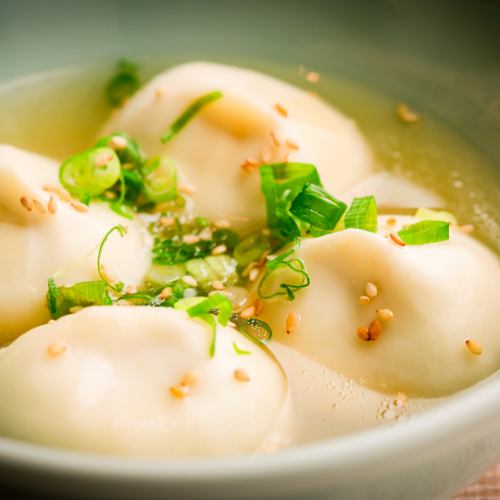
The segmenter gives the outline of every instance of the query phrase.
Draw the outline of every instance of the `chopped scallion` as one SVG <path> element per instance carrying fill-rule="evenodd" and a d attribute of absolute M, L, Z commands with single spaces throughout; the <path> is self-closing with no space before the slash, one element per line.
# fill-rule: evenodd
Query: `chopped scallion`
<path fill-rule="evenodd" d="M 232 347 L 233 345 L 233 349 L 237 355 L 250 355 L 253 354 L 249 351 L 239 348 L 236 342 L 233 342 Z"/>
<path fill-rule="evenodd" d="M 252 262 L 257 262 L 261 259 L 262 255 L 270 250 L 271 245 L 268 237 L 259 232 L 249 236 L 241 241 L 234 249 L 234 256 L 239 266 L 243 268 Z"/>
<path fill-rule="evenodd" d="M 126 233 L 126 227 L 119 225 L 114 226 L 106 233 L 101 242 L 98 250 L 97 265 L 97 269 L 100 276 L 103 281 L 112 289 L 117 292 L 121 292 L 123 288 L 124 284 L 120 282 L 112 284 L 107 278 L 102 268 L 101 259 L 104 246 L 108 239 L 111 234 L 116 230 L 122 238 Z"/>
<path fill-rule="evenodd" d="M 120 106 L 125 100 L 136 92 L 140 86 L 140 82 L 137 65 L 128 61 L 119 61 L 117 72 L 110 80 L 105 89 L 105 93 L 108 101 L 111 106 L 116 107 Z"/>
<path fill-rule="evenodd" d="M 405 227 L 397 233 L 400 239 L 407 245 L 419 245 L 439 242 L 449 240 L 449 222 L 430 220 L 424 220 Z"/>
<path fill-rule="evenodd" d="M 144 195 L 151 201 L 158 203 L 174 199 L 177 195 L 177 170 L 173 161 L 164 157 L 156 157 L 148 160 L 141 169 L 143 180 L 143 187 Z"/>
<path fill-rule="evenodd" d="M 378 212 L 374 196 L 366 196 L 362 197 L 354 198 L 344 217 L 344 228 L 354 228 L 377 233 L 377 218 Z"/>

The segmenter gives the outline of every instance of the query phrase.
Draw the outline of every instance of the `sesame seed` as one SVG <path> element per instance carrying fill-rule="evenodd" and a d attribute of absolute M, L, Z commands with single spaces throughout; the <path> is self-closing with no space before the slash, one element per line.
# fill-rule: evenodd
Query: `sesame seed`
<path fill-rule="evenodd" d="M 163 216 L 165 217 L 161 217 L 159 221 L 162 226 L 167 227 L 174 225 L 176 221 L 175 217 L 171 217 Z"/>
<path fill-rule="evenodd" d="M 25 209 L 29 211 L 32 211 L 33 205 L 32 201 L 28 198 L 26 196 L 22 196 L 20 199 L 20 202 Z"/>
<path fill-rule="evenodd" d="M 286 144 L 290 149 L 295 150 L 299 150 L 300 148 L 300 146 L 292 139 L 287 139 L 286 142 Z"/>
<path fill-rule="evenodd" d="M 373 320 L 370 324 L 368 328 L 368 331 L 370 339 L 371 340 L 375 341 L 380 335 L 382 331 L 382 327 L 380 321 L 378 320 Z"/>
<path fill-rule="evenodd" d="M 394 233 L 390 233 L 390 235 L 389 236 L 392 241 L 398 245 L 404 247 L 406 244 Z"/>
<path fill-rule="evenodd" d="M 170 393 L 174 398 L 179 399 L 184 399 L 187 395 L 189 391 L 190 387 L 186 385 L 182 386 L 173 386 L 169 388 Z"/>
<path fill-rule="evenodd" d="M 89 211 L 89 207 L 86 205 L 82 203 L 76 201 L 72 201 L 70 204 L 72 208 L 79 212 L 84 213 Z"/>
<path fill-rule="evenodd" d="M 369 281 L 366 285 L 365 289 L 366 295 L 367 296 L 371 299 L 375 298 L 378 294 L 378 288 L 374 283 L 370 282 Z"/>
<path fill-rule="evenodd" d="M 216 290 L 222 290 L 224 289 L 224 285 L 221 281 L 217 280 L 211 282 L 211 286 Z"/>
<path fill-rule="evenodd" d="M 276 111 L 284 117 L 286 117 L 288 116 L 288 112 L 286 108 L 284 108 L 281 104 L 277 103 L 276 102 L 274 106 Z"/>
<path fill-rule="evenodd" d="M 194 288 L 198 287 L 198 283 L 195 278 L 189 275 L 185 275 L 182 279 L 183 282 L 189 286 L 194 287 Z"/>
<path fill-rule="evenodd" d="M 280 147 L 282 143 L 283 142 L 279 139 L 274 131 L 271 131 L 270 134 L 272 142 L 275 147 Z"/>
<path fill-rule="evenodd" d="M 48 354 L 53 357 L 56 357 L 64 353 L 67 349 L 67 345 L 64 343 L 60 341 L 56 341 L 49 345 L 47 349 Z"/>
<path fill-rule="evenodd" d="M 240 368 L 237 368 L 233 373 L 235 379 L 242 382 L 246 382 L 250 381 L 250 378 L 246 371 Z"/>
<path fill-rule="evenodd" d="M 418 123 L 420 120 L 420 116 L 409 108 L 406 104 L 402 103 L 396 107 L 396 113 L 400 120 L 406 123 Z"/>
<path fill-rule="evenodd" d="M 203 229 L 198 235 L 199 238 L 204 241 L 208 241 L 212 239 L 213 233 L 212 235 L 212 230 L 209 228 L 207 227 Z"/>
<path fill-rule="evenodd" d="M 191 387 L 195 385 L 197 383 L 198 379 L 198 374 L 195 372 L 192 371 L 188 372 L 182 377 L 180 382 L 180 386 L 186 386 Z"/>
<path fill-rule="evenodd" d="M 101 263 L 100 268 L 101 274 L 104 276 L 105 280 L 112 283 L 117 281 L 115 280 L 117 280 L 116 276 L 112 271 L 102 264 Z"/>
<path fill-rule="evenodd" d="M 365 341 L 369 341 L 370 339 L 370 337 L 368 329 L 364 326 L 360 326 L 357 330 L 357 335 L 361 340 Z"/>
<path fill-rule="evenodd" d="M 33 199 L 33 204 L 36 210 L 41 214 L 45 214 L 47 211 L 43 204 L 38 200 L 37 199 Z"/>
<path fill-rule="evenodd" d="M 255 303 L 254 301 L 255 312 L 255 316 L 259 316 L 262 312 L 264 308 L 264 303 L 262 300 L 258 299 L 256 299 Z"/>
<path fill-rule="evenodd" d="M 69 202 L 73 200 L 69 192 L 65 189 L 59 186 L 56 186 L 44 185 L 43 188 L 45 191 L 50 192 L 55 194 L 63 201 Z"/>
<path fill-rule="evenodd" d="M 316 72 L 311 71 L 306 74 L 306 80 L 311 83 L 316 83 L 318 82 L 320 78 L 320 74 Z"/>
<path fill-rule="evenodd" d="M 244 319 L 248 319 L 255 315 L 255 306 L 252 305 L 244 309 L 240 312 L 240 318 Z"/>
<path fill-rule="evenodd" d="M 254 281 L 257 279 L 260 273 L 260 271 L 259 269 L 254 267 L 254 268 L 251 269 L 248 275 L 249 281 L 253 282 Z"/>
<path fill-rule="evenodd" d="M 113 149 L 120 150 L 126 148 L 126 147 L 128 143 L 127 139 L 121 136 L 114 136 L 110 139 L 109 144 L 109 146 L 113 148 Z"/>
<path fill-rule="evenodd" d="M 392 310 L 391 309 L 383 308 L 384 309 L 379 309 L 376 311 L 379 318 L 384 321 L 388 321 L 393 319 L 394 318 L 394 314 Z"/>
<path fill-rule="evenodd" d="M 386 221 L 389 226 L 393 226 L 395 225 L 397 221 L 396 222 L 396 218 L 392 217 L 391 217 L 386 220 L 388 221 Z"/>
<path fill-rule="evenodd" d="M 214 224 L 216 228 L 222 229 L 229 228 L 231 224 L 229 223 L 231 222 L 225 219 L 220 219 L 222 220 L 215 221 Z"/>
<path fill-rule="evenodd" d="M 251 158 L 246 158 L 240 167 L 246 172 L 250 172 L 254 170 L 258 167 L 258 163 L 255 159 Z"/>
<path fill-rule="evenodd" d="M 299 313 L 293 312 L 292 312 L 288 314 L 288 315 L 285 322 L 286 329 L 286 333 L 289 334 L 293 333 L 299 325 L 301 317 Z"/>
<path fill-rule="evenodd" d="M 48 209 L 49 213 L 54 214 L 58 211 L 57 210 L 58 207 L 56 199 L 54 195 L 51 195 L 48 204 Z"/>
<path fill-rule="evenodd" d="M 473 232 L 474 230 L 474 225 L 470 224 L 466 224 L 458 227 L 464 233 L 469 234 Z"/>
<path fill-rule="evenodd" d="M 199 242 L 200 240 L 199 236 L 191 234 L 187 234 L 189 235 L 184 235 L 182 238 L 183 243 L 190 244 L 194 244 Z"/>
<path fill-rule="evenodd" d="M 215 256 L 216 255 L 220 255 L 226 252 L 227 248 L 224 244 L 220 244 L 222 245 L 216 245 L 218 246 L 214 247 L 211 253 Z"/>
<path fill-rule="evenodd" d="M 160 99 L 165 95 L 166 91 L 164 88 L 160 87 L 156 89 L 155 90 L 155 97 L 159 99 Z"/>
<path fill-rule="evenodd" d="M 483 351 L 481 344 L 477 341 L 473 340 L 469 338 L 465 340 L 465 343 L 468 349 L 472 354 L 476 355 L 480 355 Z"/>
<path fill-rule="evenodd" d="M 195 187 L 192 185 L 181 183 L 179 184 L 178 185 L 178 191 L 183 194 L 189 195 L 193 195 L 196 191 L 196 187 Z"/>
<path fill-rule="evenodd" d="M 159 296 L 161 300 L 165 300 L 172 295 L 172 288 L 168 287 L 164 287 L 166 288 L 163 288 Z"/>
<path fill-rule="evenodd" d="M 101 168 L 106 166 L 113 158 L 113 156 L 109 154 L 105 153 L 99 155 L 95 158 L 95 162 L 96 166 Z"/>
<path fill-rule="evenodd" d="M 365 295 L 361 295 L 358 299 L 358 303 L 361 304 L 368 304 L 370 301 L 371 300 L 369 296 Z"/>

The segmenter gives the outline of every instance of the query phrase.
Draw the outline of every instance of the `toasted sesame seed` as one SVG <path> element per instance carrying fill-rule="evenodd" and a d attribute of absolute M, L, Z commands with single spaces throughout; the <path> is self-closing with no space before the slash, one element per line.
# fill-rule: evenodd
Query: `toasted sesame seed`
<path fill-rule="evenodd" d="M 194 287 L 194 288 L 198 287 L 198 283 L 195 278 L 189 275 L 185 275 L 182 279 L 183 282 L 189 286 Z"/>
<path fill-rule="evenodd" d="M 129 285 L 124 289 L 125 293 L 130 294 L 134 294 L 138 291 L 136 286 L 132 285 Z"/>
<path fill-rule="evenodd" d="M 361 340 L 365 341 L 369 341 L 370 339 L 370 337 L 368 329 L 364 326 L 360 326 L 357 330 L 357 335 Z"/>
<path fill-rule="evenodd" d="M 175 217 L 171 217 L 163 216 L 165 217 L 161 217 L 159 221 L 162 226 L 167 227 L 174 225 L 176 221 Z"/>
<path fill-rule="evenodd" d="M 286 144 L 290 149 L 295 150 L 299 150 L 300 148 L 300 147 L 297 143 L 297 142 L 292 139 L 288 139 L 286 140 Z"/>
<path fill-rule="evenodd" d="M 389 226 L 393 226 L 395 225 L 397 221 L 396 218 L 392 217 L 391 217 L 386 220 L 388 221 L 386 221 Z"/>
<path fill-rule="evenodd" d="M 115 135 L 114 137 L 113 135 L 109 142 L 109 146 L 113 148 L 113 149 L 120 150 L 126 148 L 128 142 L 127 139 L 121 136 Z"/>
<path fill-rule="evenodd" d="M 358 299 L 358 303 L 361 304 L 368 304 L 370 301 L 371 300 L 369 296 L 365 295 L 361 295 Z"/>
<path fill-rule="evenodd" d="M 57 210 L 58 207 L 56 199 L 54 195 L 51 195 L 48 204 L 48 209 L 49 213 L 54 214 L 58 211 Z"/>
<path fill-rule="evenodd" d="M 260 273 L 260 271 L 259 269 L 254 267 L 249 273 L 248 277 L 250 282 L 254 282 L 258 277 Z"/>
<path fill-rule="evenodd" d="M 406 123 L 418 123 L 420 120 L 420 116 L 409 108 L 406 104 L 402 103 L 396 107 L 396 113 L 400 120 Z"/>
<path fill-rule="evenodd" d="M 274 131 L 271 131 L 270 134 L 272 142 L 275 147 L 279 147 L 282 145 L 282 141 L 279 139 Z"/>
<path fill-rule="evenodd" d="M 218 255 L 220 255 L 226 252 L 227 248 L 226 245 L 222 244 L 221 245 L 217 245 L 217 246 L 213 248 L 211 254 L 215 256 Z"/>
<path fill-rule="evenodd" d="M 208 241 L 212 239 L 213 234 L 211 229 L 207 227 L 205 227 L 198 235 L 199 239 L 204 241 Z"/>
<path fill-rule="evenodd" d="M 214 222 L 215 227 L 222 229 L 228 228 L 231 226 L 230 221 L 225 219 L 221 219 Z"/>
<path fill-rule="evenodd" d="M 198 378 L 199 378 L 197 373 L 192 371 L 191 371 L 189 372 L 188 372 L 184 375 L 183 376 L 180 381 L 180 386 L 186 386 L 191 387 L 197 384 Z"/>
<path fill-rule="evenodd" d="M 284 117 L 286 117 L 288 116 L 288 112 L 286 108 L 284 108 L 281 104 L 277 103 L 276 102 L 274 106 L 276 111 Z"/>
<path fill-rule="evenodd" d="M 82 203 L 76 201 L 72 201 L 70 204 L 72 208 L 79 212 L 84 213 L 89 211 L 89 207 L 86 205 Z"/>
<path fill-rule="evenodd" d="M 190 244 L 194 244 L 199 242 L 200 240 L 199 236 L 191 234 L 187 234 L 189 235 L 184 235 L 182 238 L 183 243 Z"/>
<path fill-rule="evenodd" d="M 255 303 L 254 301 L 255 312 L 255 316 L 259 316 L 262 312 L 264 308 L 264 301 L 260 300 L 261 299 L 256 299 Z"/>
<path fill-rule="evenodd" d="M 247 372 L 244 370 L 240 368 L 239 368 L 235 370 L 234 370 L 233 374 L 235 379 L 242 382 L 246 382 L 250 381 L 250 378 Z"/>
<path fill-rule="evenodd" d="M 196 192 L 196 188 L 195 186 L 183 183 L 179 183 L 181 184 L 178 184 L 178 191 L 183 194 L 188 195 L 192 195 Z"/>
<path fill-rule="evenodd" d="M 211 284 L 212 288 L 216 290 L 222 290 L 224 289 L 224 285 L 222 281 L 218 280 L 215 280 L 211 282 Z"/>
<path fill-rule="evenodd" d="M 55 194 L 63 201 L 69 202 L 73 200 L 69 192 L 65 189 L 59 186 L 56 186 L 44 185 L 43 188 L 45 191 L 50 192 Z"/>
<path fill-rule="evenodd" d="M 100 267 L 101 274 L 104 276 L 105 280 L 111 283 L 116 282 L 117 279 L 115 274 L 108 268 L 105 265 L 101 264 Z"/>
<path fill-rule="evenodd" d="M 300 322 L 301 318 L 300 314 L 295 312 L 292 312 L 288 314 L 288 315 L 285 322 L 286 332 L 288 334 L 290 334 L 294 332 L 298 326 Z"/>
<path fill-rule="evenodd" d="M 476 355 L 480 355 L 483 351 L 481 344 L 477 341 L 473 340 L 469 338 L 465 340 L 465 343 L 468 349 L 472 354 Z"/>
<path fill-rule="evenodd" d="M 32 211 L 33 205 L 32 201 L 28 198 L 26 196 L 22 196 L 20 199 L 20 202 L 25 209 L 29 211 Z"/>
<path fill-rule="evenodd" d="M 389 236 L 392 241 L 398 245 L 404 247 L 406 244 L 394 233 L 390 233 L 390 235 Z"/>
<path fill-rule="evenodd" d="M 164 287 L 159 295 L 159 296 L 161 300 L 165 300 L 172 295 L 172 288 L 168 287 Z"/>
<path fill-rule="evenodd" d="M 255 314 L 255 309 L 256 309 L 254 305 L 253 305 L 243 309 L 240 313 L 240 318 L 244 319 L 248 319 L 254 316 Z"/>
<path fill-rule="evenodd" d="M 179 399 L 184 399 L 187 395 L 190 389 L 190 387 L 186 385 L 182 386 L 179 385 L 175 386 L 171 386 L 169 389 L 170 393 L 174 398 Z"/>
<path fill-rule="evenodd" d="M 371 322 L 368 328 L 368 331 L 370 339 L 371 340 L 375 341 L 380 335 L 382 331 L 382 327 L 380 321 L 376 319 Z"/>
<path fill-rule="evenodd" d="M 308 82 L 312 83 L 316 83 L 318 82 L 320 78 L 320 74 L 316 72 L 312 71 L 311 71 L 307 73 L 305 77 Z"/>
<path fill-rule="evenodd" d="M 251 158 L 246 158 L 242 164 L 241 163 L 241 168 L 247 172 L 250 172 L 256 169 L 259 165 L 257 161 L 255 159 Z"/>
<path fill-rule="evenodd" d="M 58 341 L 54 342 L 48 346 L 47 351 L 50 356 L 55 357 L 56 357 L 62 354 L 67 350 L 68 346 L 64 342 Z"/>
<path fill-rule="evenodd" d="M 371 299 L 375 298 L 378 294 L 378 288 L 374 283 L 370 282 L 369 281 L 366 285 L 365 289 L 366 295 L 367 296 Z"/>
<path fill-rule="evenodd" d="M 459 226 L 460 231 L 461 231 L 464 233 L 469 234 L 473 232 L 474 230 L 474 225 L 470 224 L 464 224 L 466 225 Z"/>
<path fill-rule="evenodd" d="M 35 199 L 33 199 L 33 204 L 36 210 L 41 214 L 45 214 L 47 211 L 45 207 L 39 200 Z"/>
<path fill-rule="evenodd" d="M 384 309 L 379 309 L 376 311 L 379 318 L 384 321 L 388 321 L 393 319 L 394 318 L 394 314 L 392 310 L 387 308 L 382 308 Z"/>

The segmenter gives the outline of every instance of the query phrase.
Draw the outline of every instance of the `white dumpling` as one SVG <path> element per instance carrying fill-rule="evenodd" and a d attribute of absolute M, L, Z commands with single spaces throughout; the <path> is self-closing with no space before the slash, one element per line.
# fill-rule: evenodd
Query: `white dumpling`
<path fill-rule="evenodd" d="M 443 395 L 466 387 L 493 373 L 500 365 L 500 340 L 498 325 L 498 312 L 500 292 L 500 272 L 497 257 L 481 243 L 457 230 L 452 230 L 450 241 L 418 246 L 399 246 L 384 236 L 415 220 L 410 217 L 397 216 L 397 226 L 386 225 L 387 217 L 380 217 L 381 234 L 351 229 L 315 239 L 304 241 L 298 254 L 304 261 L 311 278 L 310 286 L 298 292 L 293 302 L 275 299 L 265 305 L 263 316 L 272 326 L 275 338 L 362 383 L 383 391 L 398 391 L 425 396 Z M 357 335 L 358 326 L 368 327 L 376 318 L 378 309 L 389 309 L 394 315 L 393 320 L 381 320 L 382 332 L 376 341 L 362 341 Z M 365 288 L 368 282 L 376 284 L 378 294 L 369 303 L 359 304 L 359 297 L 366 294 Z M 293 312 L 300 314 L 301 319 L 296 329 L 288 335 L 285 330 L 286 317 Z M 475 355 L 466 348 L 465 340 L 469 338 L 483 347 L 483 354 Z"/>
<path fill-rule="evenodd" d="M 287 386 L 283 372 L 272 356 L 232 328 L 219 326 L 215 356 L 209 357 L 210 331 L 205 323 L 188 317 L 185 312 L 164 308 L 100 306 L 88 308 L 28 332 L 0 352 L 0 435 L 70 449 L 120 455 L 178 457 L 206 456 L 252 452 L 258 446 L 272 427 L 285 401 Z M 251 354 L 237 355 L 232 343 Z"/>
<path fill-rule="evenodd" d="M 90 280 L 99 279 L 97 272 L 97 248 L 108 230 L 119 223 L 129 230 L 122 239 L 117 235 L 110 238 L 104 250 L 102 261 L 111 272 L 126 283 L 137 285 L 146 273 L 150 264 L 149 236 L 139 223 L 121 217 L 110 210 L 106 204 L 92 203 L 88 212 L 83 213 L 76 210 L 68 203 L 57 198 L 57 210 L 55 214 L 50 214 L 47 208 L 51 194 L 43 186 L 58 186 L 58 164 L 53 160 L 3 144 L 0 148 L 0 238 L 2 254 L 0 265 L 0 345 L 12 340 L 21 333 L 48 320 L 49 315 L 45 302 L 48 278 L 58 271 L 64 270 L 57 278 L 57 284 L 61 285 Z M 21 197 L 25 197 L 32 205 L 30 212 L 21 203 Z M 46 212 L 41 214 L 33 204 L 33 200 L 37 200 Z"/>
<path fill-rule="evenodd" d="M 178 66 L 157 76 L 127 102 L 123 108 L 115 113 L 103 130 L 103 134 L 124 130 L 138 140 L 149 155 L 164 154 L 175 160 L 187 182 L 197 188 L 194 199 L 197 212 L 213 219 L 234 217 L 235 219 L 248 218 L 253 225 L 263 224 L 265 218 L 265 206 L 261 195 L 258 168 L 248 174 L 240 167 L 248 157 L 261 162 L 300 161 L 316 165 L 326 189 L 337 195 L 371 171 L 372 161 L 369 149 L 355 123 L 329 106 L 316 96 L 269 76 L 250 70 L 210 63 L 198 62 Z M 161 145 L 160 138 L 170 125 L 196 98 L 215 90 L 221 90 L 224 96 L 208 106 L 171 141 L 166 145 Z M 281 105 L 289 114 L 285 117 L 276 110 L 276 104 Z M 271 132 L 281 145 L 271 138 Z M 301 149 L 294 149 L 295 142 Z"/>

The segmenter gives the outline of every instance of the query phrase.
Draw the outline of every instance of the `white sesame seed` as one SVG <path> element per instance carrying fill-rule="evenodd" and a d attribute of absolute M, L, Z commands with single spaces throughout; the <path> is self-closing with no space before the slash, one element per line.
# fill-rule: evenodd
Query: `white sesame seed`
<path fill-rule="evenodd" d="M 190 244 L 194 244 L 199 242 L 200 240 L 199 236 L 191 234 L 187 234 L 189 235 L 184 235 L 182 238 L 183 243 Z"/>
<path fill-rule="evenodd" d="M 205 227 L 198 235 L 198 238 L 199 236 L 200 240 L 207 241 L 211 240 L 213 235 L 211 229 L 207 227 Z"/>
<path fill-rule="evenodd" d="M 386 321 L 392 320 L 394 318 L 394 314 L 392 310 L 387 308 L 382 308 L 384 309 L 379 309 L 377 310 L 377 314 L 381 320 Z"/>
<path fill-rule="evenodd" d="M 183 282 L 187 285 L 195 288 L 198 287 L 198 283 L 195 278 L 189 275 L 185 275 L 182 279 Z"/>
<path fill-rule="evenodd" d="M 211 253 L 212 255 L 217 256 L 215 255 L 220 255 L 226 252 L 227 248 L 224 244 L 220 244 L 222 245 L 216 245 L 218 246 L 214 247 Z"/>
<path fill-rule="evenodd" d="M 369 296 L 365 295 L 361 295 L 358 299 L 358 303 L 361 304 L 368 304 L 370 301 L 371 300 Z"/>
<path fill-rule="evenodd" d="M 255 281 L 258 277 L 260 273 L 260 270 L 254 267 L 254 268 L 251 269 L 248 276 L 250 282 L 251 282 Z"/>
<path fill-rule="evenodd" d="M 255 306 L 252 305 L 244 309 L 240 312 L 240 317 L 243 319 L 248 319 L 254 316 L 255 314 Z"/>
<path fill-rule="evenodd" d="M 25 209 L 29 211 L 32 211 L 33 205 L 32 201 L 25 196 L 23 196 L 20 198 L 20 202 Z"/>
<path fill-rule="evenodd" d="M 84 213 L 89 211 L 89 207 L 86 205 L 82 203 L 76 201 L 72 201 L 70 204 L 72 208 L 79 212 Z"/>
<path fill-rule="evenodd" d="M 54 195 L 51 195 L 48 204 L 48 209 L 49 213 L 54 214 L 58 211 L 57 210 L 58 207 L 56 199 Z"/>
<path fill-rule="evenodd" d="M 165 300 L 172 295 L 172 288 L 168 287 L 164 287 L 159 296 L 161 300 Z"/>
<path fill-rule="evenodd" d="M 233 375 L 235 379 L 241 382 L 246 382 L 250 381 L 250 378 L 246 371 L 240 368 L 234 370 Z"/>
<path fill-rule="evenodd" d="M 68 346 L 64 342 L 58 341 L 54 342 L 48 346 L 47 351 L 50 356 L 55 357 L 56 357 L 62 354 L 67 350 Z"/>
<path fill-rule="evenodd" d="M 111 138 L 108 145 L 114 149 L 119 150 L 126 148 L 126 147 L 128 143 L 127 139 L 121 136 L 116 135 Z"/>
<path fill-rule="evenodd" d="M 222 219 L 214 222 L 215 227 L 220 228 L 218 229 L 228 228 L 231 226 L 230 221 L 229 221 L 225 219 Z"/>
<path fill-rule="evenodd" d="M 285 322 L 286 329 L 286 333 L 289 334 L 293 333 L 299 325 L 301 317 L 299 313 L 293 312 L 292 312 L 288 314 L 288 315 Z"/>
<path fill-rule="evenodd" d="M 36 210 L 41 214 L 45 214 L 47 211 L 43 204 L 38 200 L 37 199 L 33 199 L 33 204 Z"/>
<path fill-rule="evenodd" d="M 222 290 L 224 289 L 224 285 L 221 281 L 217 280 L 213 281 L 212 280 L 211 286 L 216 290 Z"/>
<path fill-rule="evenodd" d="M 178 191 L 183 194 L 188 195 L 192 195 L 196 192 L 196 188 L 195 186 L 183 183 L 179 183 L 181 184 L 178 184 Z"/>
<path fill-rule="evenodd" d="M 366 295 L 367 296 L 371 299 L 375 298 L 378 294 L 378 288 L 374 283 L 370 282 L 368 282 L 365 289 Z"/>

